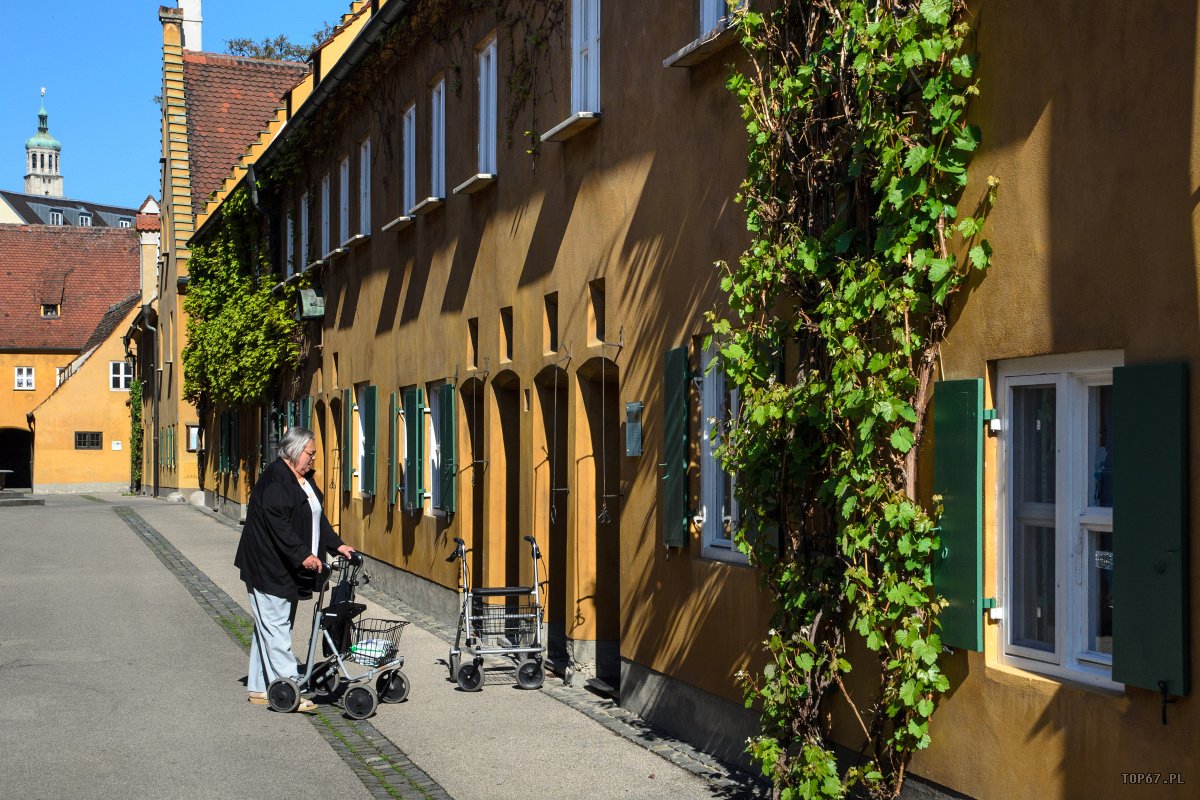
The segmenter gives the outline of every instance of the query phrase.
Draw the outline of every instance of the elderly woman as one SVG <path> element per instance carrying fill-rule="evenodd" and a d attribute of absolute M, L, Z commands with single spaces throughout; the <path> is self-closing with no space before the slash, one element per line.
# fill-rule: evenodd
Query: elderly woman
<path fill-rule="evenodd" d="M 315 459 L 314 434 L 305 428 L 293 427 L 284 434 L 280 443 L 279 458 L 265 469 L 251 491 L 246 520 L 234 563 L 247 587 L 254 624 L 247 681 L 250 703 L 267 705 L 266 689 L 277 677 L 297 677 L 298 665 L 291 646 L 291 631 L 298 599 L 322 569 L 326 552 L 335 550 L 345 557 L 354 552 L 333 530 L 322 511 L 320 492 L 308 477 Z M 297 710 L 312 711 L 317 706 L 305 698 Z"/>

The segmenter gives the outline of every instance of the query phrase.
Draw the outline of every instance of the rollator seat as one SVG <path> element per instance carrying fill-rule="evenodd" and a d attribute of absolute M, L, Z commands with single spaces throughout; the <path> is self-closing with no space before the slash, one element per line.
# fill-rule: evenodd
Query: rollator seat
<path fill-rule="evenodd" d="M 352 619 L 362 613 L 366 610 L 366 605 L 361 603 L 350 601 L 341 601 L 330 605 L 322 609 L 322 624 L 335 622 Z"/>
<path fill-rule="evenodd" d="M 475 588 L 470 591 L 475 596 L 519 596 L 532 594 L 534 590 L 533 587 L 490 587 L 486 588 Z"/>

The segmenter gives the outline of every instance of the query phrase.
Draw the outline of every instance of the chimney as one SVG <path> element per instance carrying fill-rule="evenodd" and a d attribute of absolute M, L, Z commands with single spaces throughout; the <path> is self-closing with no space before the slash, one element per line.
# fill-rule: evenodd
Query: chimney
<path fill-rule="evenodd" d="M 184 49 L 195 51 L 202 51 L 201 29 L 202 27 L 201 0 L 177 0 L 178 7 L 183 13 L 183 23 L 182 32 Z"/>

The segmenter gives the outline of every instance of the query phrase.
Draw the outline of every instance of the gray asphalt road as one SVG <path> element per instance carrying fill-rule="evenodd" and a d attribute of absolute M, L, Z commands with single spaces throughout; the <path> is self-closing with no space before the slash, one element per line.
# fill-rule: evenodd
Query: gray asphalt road
<path fill-rule="evenodd" d="M 0 597 L 8 614 L 0 615 L 0 668 L 10 700 L 0 711 L 0 785 L 4 796 L 49 798 L 188 797 L 369 797 L 368 788 L 303 715 L 280 715 L 244 702 L 245 654 L 110 506 L 78 497 L 48 496 L 46 507 L 0 509 L 0 543 L 6 554 L 0 576 Z M 407 703 L 381 707 L 370 723 L 451 797 L 462 800 L 526 797 L 581 798 L 709 798 L 730 796 L 542 692 L 517 690 L 510 673 L 490 676 L 483 693 L 463 693 L 447 678 L 445 641 L 410 624 L 400 646 L 413 687 Z M 104 497 L 128 506 L 244 609 L 246 594 L 231 562 L 239 531 L 195 509 L 148 498 Z M 306 647 L 312 605 L 303 603 L 297 621 L 296 652 Z M 366 616 L 390 616 L 372 603 Z"/>
<path fill-rule="evenodd" d="M 4 553 L 0 575 L 0 674 L 6 698 L 0 709 L 0 795 L 15 798 L 287 798 L 323 796 L 362 797 L 364 785 L 303 717 L 279 715 L 247 704 L 238 678 L 245 675 L 245 656 L 110 507 L 76 497 L 55 496 L 43 507 L 0 509 L 0 548 Z"/>

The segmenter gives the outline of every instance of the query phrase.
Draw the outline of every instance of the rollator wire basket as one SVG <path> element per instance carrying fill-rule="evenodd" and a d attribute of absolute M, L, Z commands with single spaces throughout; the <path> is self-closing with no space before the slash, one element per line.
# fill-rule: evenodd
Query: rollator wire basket
<path fill-rule="evenodd" d="M 501 637 L 514 641 L 528 641 L 532 640 L 540 609 L 536 603 L 526 602 L 513 602 L 511 598 L 493 598 L 473 596 L 471 607 L 471 632 L 478 637 Z"/>
<path fill-rule="evenodd" d="M 352 623 L 352 641 L 349 651 L 349 660 L 365 666 L 376 666 L 387 662 L 393 658 L 397 652 L 403 629 L 410 622 L 402 620 L 374 619 L 364 619 Z"/>

